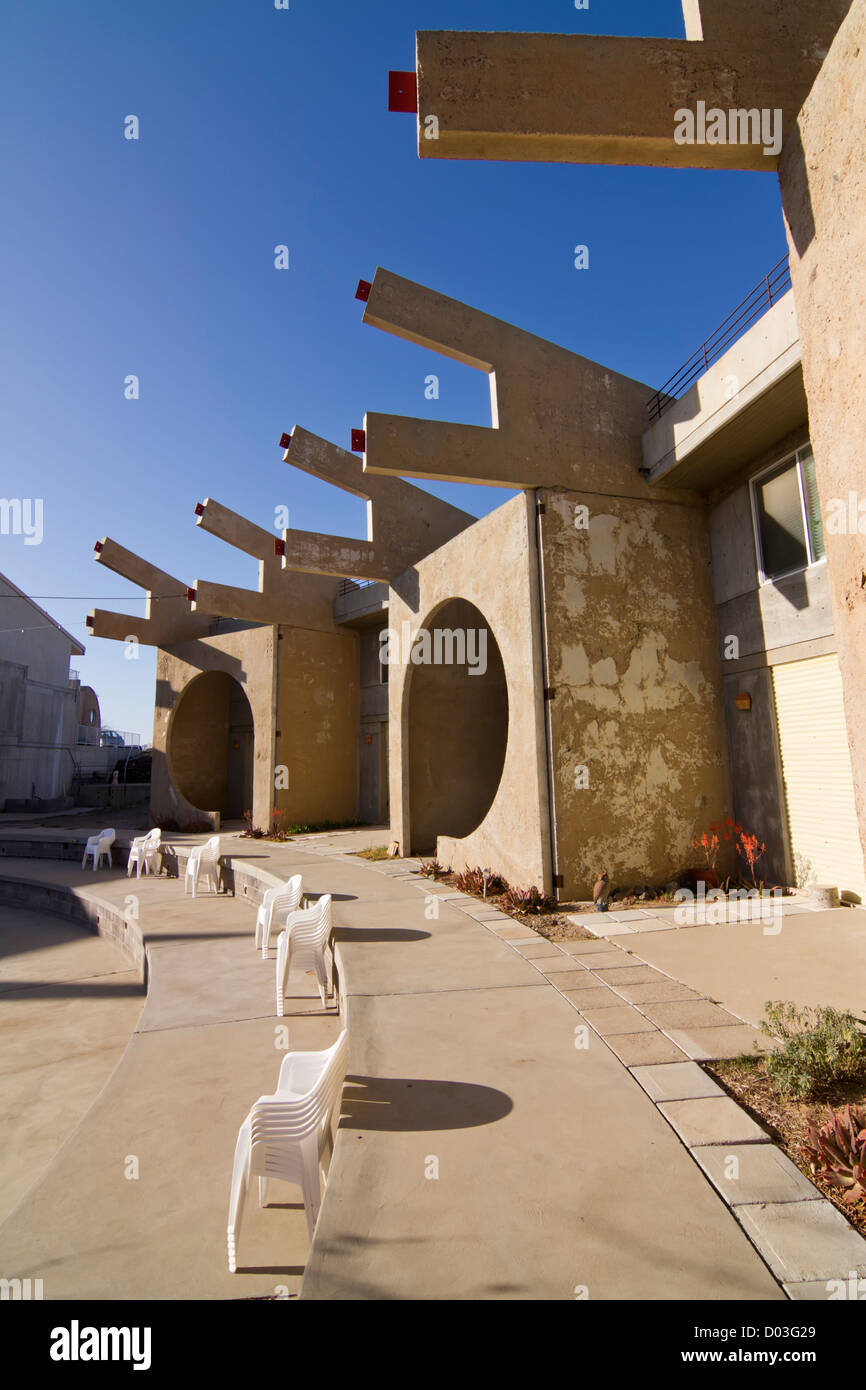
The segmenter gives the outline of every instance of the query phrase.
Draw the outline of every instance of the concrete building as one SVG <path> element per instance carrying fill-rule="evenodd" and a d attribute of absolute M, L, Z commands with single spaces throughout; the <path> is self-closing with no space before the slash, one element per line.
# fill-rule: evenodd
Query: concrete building
<path fill-rule="evenodd" d="M 768 845 L 759 873 L 772 881 L 817 879 L 862 897 L 866 749 L 862 533 L 828 525 L 836 501 L 862 485 L 858 430 L 861 361 L 841 344 L 862 344 L 862 286 L 845 267 L 862 261 L 863 157 L 850 143 L 866 83 L 857 83 L 866 32 L 866 0 L 828 0 L 777 0 L 759 10 L 742 0 L 684 0 L 686 39 L 645 41 L 534 35 L 418 34 L 418 72 L 393 79 L 394 105 L 417 112 L 419 153 L 426 157 L 586 160 L 780 170 L 791 235 L 793 292 L 779 267 L 744 336 L 717 339 L 700 375 L 690 370 L 661 392 L 385 270 L 358 287 L 366 324 L 440 352 L 489 375 L 491 428 L 368 413 L 349 453 L 298 428 L 283 438 L 286 462 L 368 499 L 368 541 L 289 531 L 275 538 L 209 499 L 197 507 L 198 524 L 260 559 L 258 592 L 175 579 L 105 539 L 96 557 L 148 591 L 146 620 L 98 612 L 88 619 L 94 634 L 158 646 L 153 813 L 185 826 L 251 811 L 261 825 L 278 809 L 299 821 L 389 818 L 393 840 L 452 865 L 488 864 L 519 885 L 539 884 L 568 898 L 585 895 L 602 867 L 622 886 L 663 881 L 694 860 L 691 839 L 729 812 Z M 477 522 L 404 479 L 493 484 L 518 494 Z M 732 137 L 706 139 L 707 113 L 743 108 Z M 694 106 L 702 134 L 681 140 L 683 111 Z M 833 182 L 845 177 L 851 197 L 834 196 Z"/>
<path fill-rule="evenodd" d="M 47 809 L 66 805 L 76 767 L 79 682 L 70 671 L 70 658 L 84 655 L 85 648 L 5 576 L 0 576 L 0 779 L 0 809 Z"/>
<path fill-rule="evenodd" d="M 425 32 L 417 34 L 416 71 L 391 75 L 392 109 L 416 113 L 419 156 L 427 158 L 512 159 L 777 171 L 787 225 L 797 326 L 789 344 L 788 368 L 773 391 L 758 372 L 748 412 L 738 385 L 736 406 L 753 429 L 769 398 L 777 404 L 787 392 L 788 439 L 758 429 L 752 457 L 722 458 L 731 432 L 717 413 L 699 411 L 700 429 L 690 430 L 693 397 L 679 407 L 677 440 L 663 438 L 672 420 L 645 441 L 649 481 L 682 482 L 703 491 L 710 504 L 718 621 L 740 640 L 741 682 L 726 665 L 726 699 L 734 789 L 744 813 L 779 819 L 771 846 L 774 871 L 792 876 L 794 859 L 807 874 L 813 850 L 822 875 L 862 886 L 866 831 L 866 529 L 862 456 L 866 168 L 858 135 L 866 107 L 866 0 L 683 0 L 684 39 L 640 39 L 574 35 Z M 750 685 L 755 714 L 750 723 L 733 718 L 731 685 Z M 784 545 L 766 533 L 784 508 L 797 533 Z M 796 320 L 790 303 L 762 331 L 771 334 Z M 821 844 L 832 824 L 839 853 Z M 851 795 L 859 831 L 852 842 Z M 773 789 L 782 783 L 786 815 Z M 768 574 L 762 550 L 773 551 Z M 777 729 L 771 729 L 770 687 Z"/>

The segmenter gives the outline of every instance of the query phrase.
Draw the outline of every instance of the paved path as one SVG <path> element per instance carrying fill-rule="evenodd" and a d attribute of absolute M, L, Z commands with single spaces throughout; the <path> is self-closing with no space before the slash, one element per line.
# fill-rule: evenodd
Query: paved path
<path fill-rule="evenodd" d="M 254 1098 L 273 1088 L 282 1054 L 273 1001 L 273 971 L 252 950 L 252 905 L 240 898 L 184 899 L 181 883 L 163 878 L 133 884 L 151 963 L 148 1000 L 119 1067 L 49 1169 L 0 1229 L 0 1264 L 6 1277 L 42 1277 L 47 1298 L 232 1298 L 298 1292 L 310 1298 L 569 1299 L 584 1288 L 592 1299 L 772 1299 L 782 1297 L 777 1283 L 655 1106 L 603 1040 L 590 1032 L 586 1048 L 574 1046 L 581 1015 L 559 987 L 590 976 L 583 963 L 479 905 L 473 921 L 444 896 L 428 898 L 402 864 L 367 865 L 341 853 L 353 838 L 339 835 L 280 846 L 236 842 L 244 860 L 282 876 L 301 870 L 308 893 L 333 892 L 350 1038 L 350 1073 L 330 1178 L 312 1253 L 308 1250 L 303 1213 L 291 1188 L 275 1209 L 247 1205 L 237 1276 L 225 1271 L 225 1219 L 236 1129 Z M 83 874 L 71 863 L 6 859 L 2 875 L 69 884 L 122 904 L 131 887 L 118 873 Z M 340 1025 L 309 986 L 286 1006 L 290 1047 L 327 1047 Z"/>

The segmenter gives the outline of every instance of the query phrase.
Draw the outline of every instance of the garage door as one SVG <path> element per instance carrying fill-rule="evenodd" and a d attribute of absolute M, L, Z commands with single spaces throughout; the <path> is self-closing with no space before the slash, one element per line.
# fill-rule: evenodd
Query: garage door
<path fill-rule="evenodd" d="M 841 892 L 855 893 L 866 902 L 866 875 L 858 831 L 848 742 L 844 715 L 841 677 L 836 655 L 772 667 L 790 840 L 795 863 L 807 871 L 808 881 L 837 886 Z"/>

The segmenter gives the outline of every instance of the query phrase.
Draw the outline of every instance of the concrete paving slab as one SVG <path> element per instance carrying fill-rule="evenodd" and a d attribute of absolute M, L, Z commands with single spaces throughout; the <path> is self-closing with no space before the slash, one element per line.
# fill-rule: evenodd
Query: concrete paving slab
<path fill-rule="evenodd" d="M 536 942 L 514 942 L 514 949 L 526 958 L 534 960 L 558 958 L 563 953 L 557 945 L 542 939 Z"/>
<path fill-rule="evenodd" d="M 574 953 L 576 960 L 594 970 L 599 970 L 605 968 L 613 969 L 633 967 L 642 963 L 625 952 L 608 950 L 597 952 L 578 952 Z"/>
<path fill-rule="evenodd" d="M 564 971 L 545 977 L 559 992 L 571 992 L 575 989 L 583 989 L 590 985 L 592 977 L 586 969 L 575 968 L 569 971 Z"/>
<path fill-rule="evenodd" d="M 778 935 L 765 935 L 761 923 L 707 926 L 684 932 L 650 934 L 629 944 L 644 960 L 707 997 L 717 1000 L 739 1017 L 756 1026 L 762 1020 L 767 999 L 792 999 L 800 1006 L 830 1005 L 862 1014 L 862 982 L 866 975 L 866 928 L 863 914 L 856 909 L 840 908 L 827 911 L 808 911 L 784 917 Z"/>
<path fill-rule="evenodd" d="M 583 1013 L 589 1008 L 603 1008 L 607 1006 L 615 1006 L 618 1002 L 618 997 L 605 986 L 596 984 L 596 988 L 572 988 L 563 991 L 563 995 L 578 1009 Z"/>
<path fill-rule="evenodd" d="M 595 954 L 610 950 L 606 941 L 594 939 L 567 939 L 557 942 L 561 949 L 571 955 L 584 955 Z"/>
<path fill-rule="evenodd" d="M 724 1097 L 723 1089 L 694 1062 L 679 1062 L 633 1067 L 632 1073 L 653 1101 L 659 1102 L 716 1097 Z"/>
<path fill-rule="evenodd" d="M 597 969 L 598 977 L 606 982 L 619 988 L 626 985 L 641 984 L 650 984 L 657 985 L 664 982 L 665 977 L 650 967 L 637 963 L 630 963 L 626 969 L 621 967 L 616 969 L 602 968 Z"/>
<path fill-rule="evenodd" d="M 806 1281 L 846 1279 L 851 1271 L 861 1278 L 866 1277 L 866 1242 L 850 1225 L 832 1203 L 822 1198 L 816 1201 L 761 1205 L 744 1205 L 736 1208 L 737 1217 L 778 1278 L 787 1284 Z"/>
<path fill-rule="evenodd" d="M 617 992 L 630 1002 L 641 1005 L 654 1002 L 698 1000 L 700 997 L 696 992 L 677 982 L 662 979 L 657 983 L 621 984 L 616 977 L 626 972 L 617 972 L 612 978 Z"/>
<path fill-rule="evenodd" d="M 692 1154 L 730 1205 L 797 1202 L 821 1199 L 820 1192 L 775 1144 L 734 1144 L 692 1148 Z"/>
<path fill-rule="evenodd" d="M 581 1011 L 591 1026 L 603 1036 L 610 1034 L 649 1032 L 655 1031 L 655 1026 L 634 1009 L 623 1005 L 597 1008 L 593 1005 Z"/>
<path fill-rule="evenodd" d="M 573 972 L 577 968 L 574 958 L 563 953 L 554 959 L 541 958 L 538 962 L 538 968 L 544 975 L 549 976 Z"/>
<path fill-rule="evenodd" d="M 657 1063 L 686 1061 L 686 1054 L 661 1032 L 655 1032 L 606 1035 L 605 1042 L 622 1062 L 628 1067 Z"/>
<path fill-rule="evenodd" d="M 697 1001 L 673 1001 L 653 1003 L 647 1003 L 643 1011 L 666 1032 L 675 1029 L 687 1030 L 741 1025 L 741 1020 L 736 1018 L 726 1010 L 707 1000 Z"/>
<path fill-rule="evenodd" d="M 783 1286 L 791 1301 L 860 1301 L 866 1297 L 866 1280 L 860 1282 L 855 1274 L 853 1278 L 842 1275 L 838 1279 L 809 1281 L 798 1283 L 785 1282 Z"/>
<path fill-rule="evenodd" d="M 768 1142 L 767 1133 L 728 1096 L 720 1098 L 696 1099 L 661 1103 L 659 1107 L 688 1147 L 720 1144 L 725 1145 Z"/>
<path fill-rule="evenodd" d="M 748 1024 L 684 1030 L 669 1028 L 664 1031 L 689 1057 L 699 1061 L 706 1061 L 736 1057 L 744 1054 L 753 1055 L 770 1051 L 773 1044 Z"/>

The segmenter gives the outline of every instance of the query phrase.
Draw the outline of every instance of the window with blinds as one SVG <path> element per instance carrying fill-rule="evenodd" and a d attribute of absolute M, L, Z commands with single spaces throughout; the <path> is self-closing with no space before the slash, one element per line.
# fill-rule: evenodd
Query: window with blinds
<path fill-rule="evenodd" d="M 810 447 L 806 445 L 793 456 L 752 480 L 752 493 L 759 568 L 763 580 L 772 580 L 803 569 L 825 556 L 823 530 L 815 473 L 814 458 Z"/>

